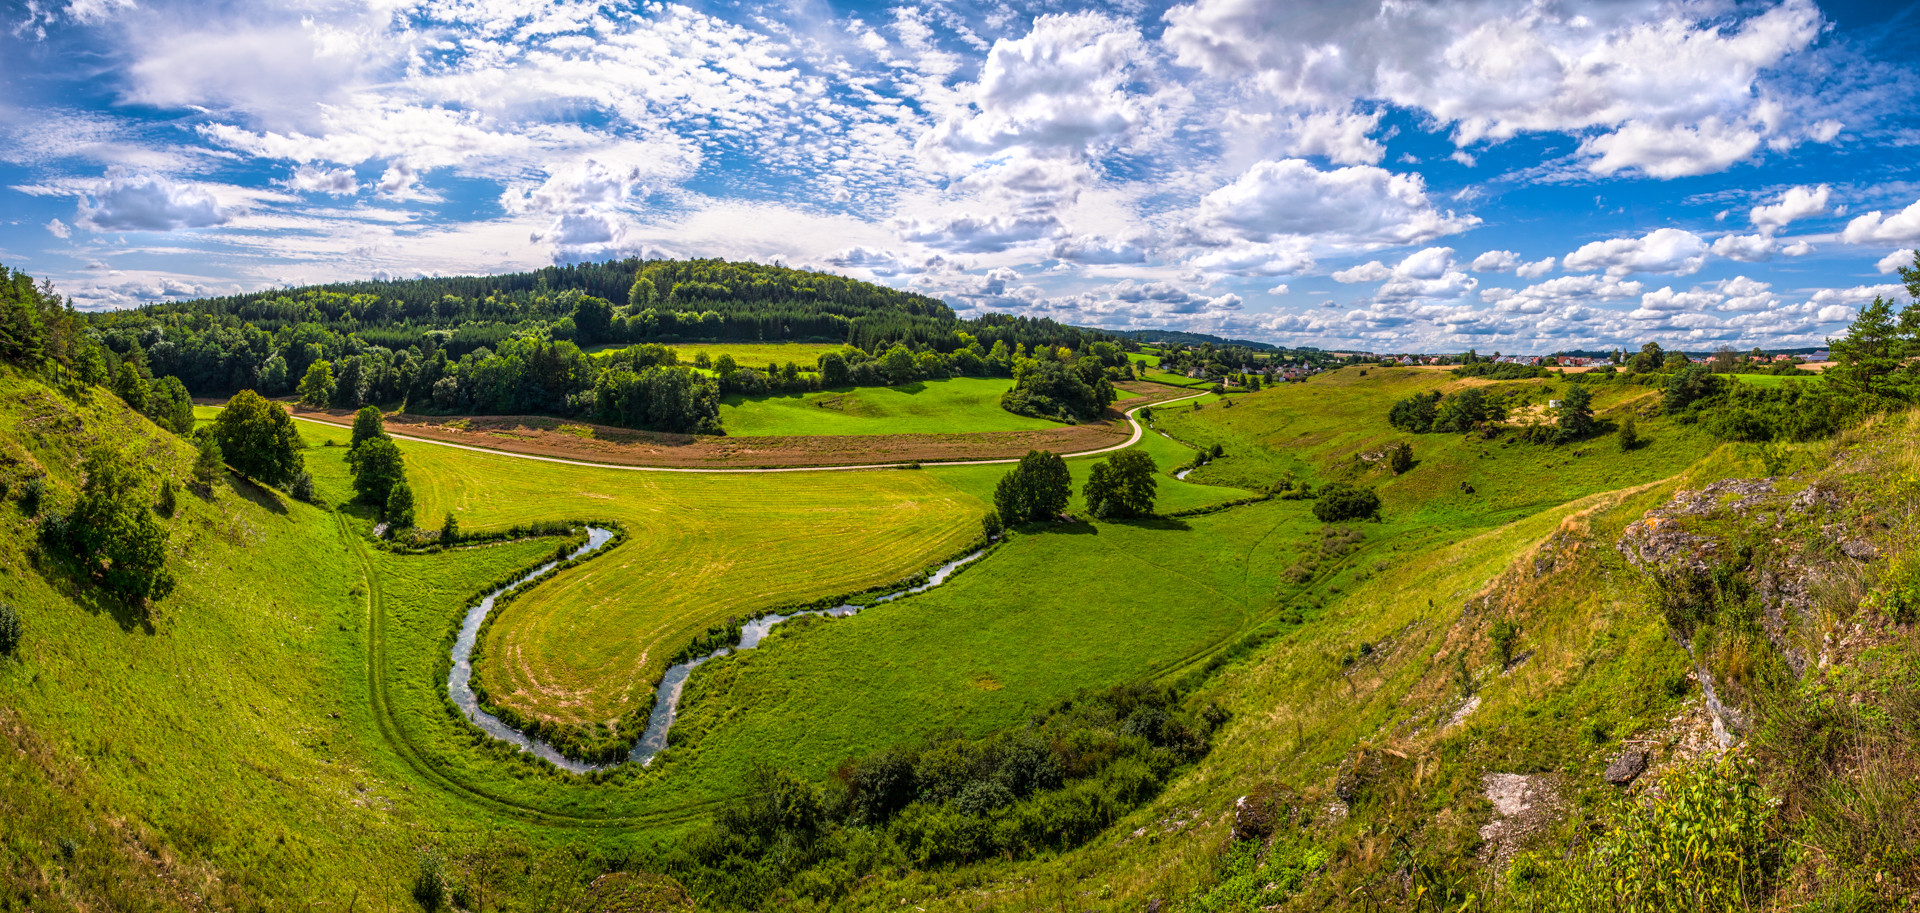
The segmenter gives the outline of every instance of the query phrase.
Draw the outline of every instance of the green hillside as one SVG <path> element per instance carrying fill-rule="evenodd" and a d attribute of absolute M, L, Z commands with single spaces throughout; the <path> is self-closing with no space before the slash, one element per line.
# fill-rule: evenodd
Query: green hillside
<path fill-rule="evenodd" d="M 236 470 L 282 440 L 236 437 L 240 419 L 284 420 L 272 405 L 193 406 L 26 281 L 0 290 L 0 679 L 0 910 L 943 910 L 1899 910 L 1920 892 L 1920 665 L 1919 450 L 1911 368 L 1854 357 L 1817 382 L 1748 385 L 1692 367 L 1587 378 L 1348 366 L 1302 382 L 1158 405 L 1126 460 L 1107 454 L 1033 465 L 1066 499 L 989 540 L 1009 464 L 842 471 L 692 473 L 586 465 L 406 439 L 349 447 L 346 427 L 297 422 L 283 485 L 254 482 Z M 470 661 L 488 704 L 516 726 L 583 758 L 624 759 L 668 666 L 727 644 L 749 616 L 854 601 L 857 615 L 785 621 L 756 648 L 710 659 L 690 673 L 666 750 L 651 761 L 570 774 L 477 729 L 448 697 L 453 635 L 477 597 L 578 545 L 589 522 L 618 531 L 615 543 L 496 604 Z M 1090 518 L 1089 484 L 1135 462 L 1156 491 L 1151 516 Z M 379 453 L 392 453 L 408 498 L 362 499 Z M 983 552 L 936 589 L 880 602 L 947 558 Z M 986 406 L 956 402 L 894 420 L 947 426 Z M 913 398 L 997 382 L 958 377 L 888 393 Z"/>

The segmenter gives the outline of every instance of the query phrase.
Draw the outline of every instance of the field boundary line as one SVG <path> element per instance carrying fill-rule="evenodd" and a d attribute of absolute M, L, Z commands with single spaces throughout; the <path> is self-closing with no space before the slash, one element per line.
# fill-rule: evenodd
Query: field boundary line
<path fill-rule="evenodd" d="M 468 451 L 558 464 L 627 471 L 697 474 L 754 474 L 898 469 L 913 464 L 902 462 L 789 467 L 739 468 L 673 467 L 620 464 L 528 454 L 388 432 L 388 436 L 398 440 L 442 446 Z M 1126 442 L 1097 449 L 1060 455 L 1065 459 L 1093 456 L 1125 449 L 1138 443 L 1144 435 L 1144 428 L 1135 415 L 1141 408 L 1168 405 L 1208 395 L 1207 390 L 1189 395 L 1135 407 L 1124 414 L 1134 431 Z M 918 466 L 926 467 L 1016 464 L 1020 457 L 976 460 L 919 461 Z M 290 412 L 293 419 L 334 428 L 344 428 L 337 423 L 304 417 Z"/>

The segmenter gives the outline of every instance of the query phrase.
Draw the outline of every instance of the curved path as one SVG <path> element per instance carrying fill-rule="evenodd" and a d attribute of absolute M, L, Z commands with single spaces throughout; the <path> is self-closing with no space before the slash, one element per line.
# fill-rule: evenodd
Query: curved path
<path fill-rule="evenodd" d="M 392 433 L 387 435 L 394 439 L 447 447 L 469 451 L 558 464 L 631 471 L 701 474 L 750 474 L 895 469 L 907 464 L 903 462 L 816 466 L 757 468 L 703 468 L 648 466 L 609 463 L 535 455 Z M 1145 430 L 1134 415 L 1139 409 L 1151 406 L 1162 406 L 1197 398 L 1208 394 L 1204 391 L 1185 396 L 1137 406 L 1127 411 L 1125 416 L 1133 428 L 1133 434 L 1123 443 L 1092 450 L 1063 454 L 1063 458 L 1087 457 L 1125 449 L 1139 442 Z M 973 460 L 919 461 L 921 467 L 1005 464 L 1019 463 L 1020 457 Z M 288 413 L 297 420 L 338 429 L 343 425 Z"/>

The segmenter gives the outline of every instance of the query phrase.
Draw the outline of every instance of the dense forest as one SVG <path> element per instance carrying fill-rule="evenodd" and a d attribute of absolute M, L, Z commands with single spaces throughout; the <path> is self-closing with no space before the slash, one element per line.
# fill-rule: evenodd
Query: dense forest
<path fill-rule="evenodd" d="M 1052 321 L 998 314 L 962 321 L 938 299 L 826 274 L 749 263 L 629 260 L 555 267 L 509 275 L 344 283 L 163 304 L 85 317 L 116 371 L 124 364 L 136 379 L 174 378 L 193 396 L 222 396 L 250 388 L 272 397 L 295 393 L 309 406 L 353 409 L 368 404 L 397 405 L 416 412 L 565 415 L 664 431 L 718 433 L 717 399 L 722 392 L 756 393 L 895 383 L 960 375 L 1015 377 L 1016 362 L 1032 353 L 1083 352 L 1106 335 Z M 679 365 L 665 343 L 695 341 L 842 342 L 845 352 L 808 365 L 718 366 L 713 374 Z M 591 358 L 585 348 L 621 347 L 611 358 Z"/>

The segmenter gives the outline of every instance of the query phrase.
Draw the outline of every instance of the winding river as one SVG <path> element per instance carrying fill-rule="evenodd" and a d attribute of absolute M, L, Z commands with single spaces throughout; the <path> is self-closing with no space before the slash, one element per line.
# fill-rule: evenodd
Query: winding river
<path fill-rule="evenodd" d="M 557 560 L 541 566 L 486 595 L 465 616 L 453 647 L 448 682 L 449 695 L 469 720 L 492 737 L 514 745 L 568 771 L 581 774 L 603 769 L 614 765 L 585 763 L 567 757 L 547 743 L 517 730 L 481 708 L 471 686 L 472 670 L 471 660 L 479 630 L 498 599 L 550 571 L 561 562 Z M 743 623 L 738 644 L 668 667 L 656 689 L 654 705 L 646 728 L 627 759 L 647 766 L 667 745 L 668 733 L 686 682 L 693 669 L 707 661 L 735 651 L 755 648 L 776 624 L 805 615 L 850 616 L 861 610 L 859 606 L 845 604 L 831 608 L 760 616 Z M 923 592 L 946 581 L 957 569 L 985 555 L 984 548 L 945 563 L 934 570 L 922 584 L 890 593 L 872 601 L 876 604 Z M 588 526 L 588 541 L 565 558 L 575 560 L 605 546 L 613 537 L 612 531 Z"/>

